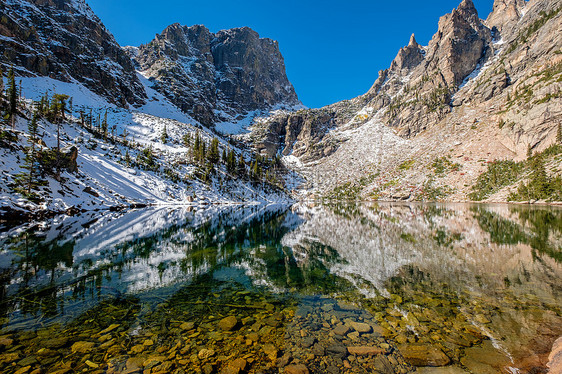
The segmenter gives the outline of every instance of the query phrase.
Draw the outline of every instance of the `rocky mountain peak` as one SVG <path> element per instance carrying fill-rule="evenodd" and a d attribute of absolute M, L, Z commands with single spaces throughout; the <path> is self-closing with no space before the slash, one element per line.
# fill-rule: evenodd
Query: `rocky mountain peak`
<path fill-rule="evenodd" d="M 260 38 L 259 34 L 247 26 L 212 33 L 204 25 L 186 26 L 174 24 L 169 26 L 151 42 L 140 47 L 138 53 L 134 57 L 144 75 L 150 78 L 155 84 L 155 88 L 167 97 L 181 109 L 206 125 L 212 125 L 217 122 L 236 120 L 255 110 L 267 110 L 277 107 L 292 107 L 300 104 L 293 87 L 286 76 L 284 62 L 277 43 L 269 38 Z"/>
<path fill-rule="evenodd" d="M 490 52 L 489 47 L 492 39 L 491 30 L 484 26 L 479 18 L 478 13 L 471 0 L 463 0 L 459 7 L 440 19 L 438 32 L 434 35 L 428 46 L 427 70 L 441 70 L 445 83 L 450 87 L 455 87 L 461 84 L 465 77 L 473 71 L 481 60 L 485 58 Z"/>
<path fill-rule="evenodd" d="M 408 46 L 409 47 L 419 47 L 419 45 L 416 40 L 415 35 L 416 34 L 412 33 Z"/>
<path fill-rule="evenodd" d="M 509 33 L 520 19 L 527 4 L 526 0 L 495 0 L 493 6 L 493 10 L 488 17 L 486 21 L 488 27 L 497 29 L 502 34 Z"/>
<path fill-rule="evenodd" d="M 0 9 L 0 34 L 2 38 L 0 45 L 0 64 L 7 66 L 14 65 L 19 76 L 46 76 L 68 82 L 75 80 L 114 103 L 121 106 L 135 105 L 145 103 L 146 94 L 142 85 L 136 75 L 132 62 L 84 0 L 12 0 L 2 2 Z"/>
<path fill-rule="evenodd" d="M 419 65 L 424 59 L 424 52 L 421 46 L 417 42 L 414 34 L 412 34 L 408 45 L 400 49 L 397 55 L 393 61 L 389 70 L 395 73 L 404 75 L 409 73 L 412 69 Z"/>

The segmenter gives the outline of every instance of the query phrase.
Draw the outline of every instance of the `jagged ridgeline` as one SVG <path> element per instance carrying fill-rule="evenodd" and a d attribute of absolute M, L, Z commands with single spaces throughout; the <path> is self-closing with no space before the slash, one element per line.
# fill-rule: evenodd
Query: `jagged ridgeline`
<path fill-rule="evenodd" d="M 420 45 L 413 34 L 407 46 L 401 48 L 389 68 L 381 71 L 379 77 L 368 92 L 358 97 L 321 108 L 278 114 L 259 122 L 254 133 L 256 147 L 263 152 L 296 156 L 299 162 L 291 162 L 309 181 L 307 187 L 314 195 L 331 197 L 344 195 L 352 199 L 439 199 L 468 200 L 471 186 L 491 162 L 505 159 L 519 161 L 526 159 L 529 147 L 535 153 L 544 151 L 556 142 L 557 129 L 562 120 L 562 13 L 562 1 L 495 0 L 492 13 L 485 19 L 481 19 L 472 1 L 464 0 L 452 12 L 440 18 L 437 31 L 426 46 Z M 504 201 L 517 187 L 514 183 L 529 176 L 525 172 L 520 177 L 485 197 Z M 459 165 L 443 173 L 436 173 L 433 166 L 444 157 L 452 164 Z M 561 172 L 560 162 L 551 157 L 545 161 L 552 178 Z"/>
<path fill-rule="evenodd" d="M 0 146 L 7 150 L 1 157 L 4 173 L 0 178 L 0 190 L 5 197 L 0 206 L 0 213 L 26 218 L 30 211 L 73 212 L 101 207 L 122 207 L 167 202 L 260 202 L 287 201 L 285 189 L 288 172 L 278 158 L 256 154 L 247 144 L 222 136 L 210 129 L 221 120 L 235 122 L 255 112 L 299 106 L 300 102 L 285 74 L 283 58 L 275 41 L 263 38 L 247 27 L 214 33 L 201 26 L 187 27 L 172 25 L 152 42 L 139 48 L 122 48 L 84 0 L 10 0 L 0 4 L 0 65 L 7 79 L 0 82 L 2 124 Z"/>
<path fill-rule="evenodd" d="M 273 108 L 290 108 L 301 105 L 294 90 L 286 75 L 284 61 L 276 41 L 266 38 L 260 38 L 258 33 L 247 27 L 238 28 L 211 33 L 203 24 L 189 27 L 174 23 L 168 27 L 152 41 L 137 48 L 127 46 L 127 50 L 144 76 L 154 82 L 154 87 L 181 109 L 205 125 L 211 125 L 218 121 L 236 121 L 238 116 L 257 110 L 269 110 Z"/>
<path fill-rule="evenodd" d="M 138 79 L 131 60 L 86 3 L 82 0 L 8 0 L 0 4 L 0 32 L 2 39 L 0 46 L 0 60 L 4 66 L 13 65 L 18 76 L 46 76 L 66 82 L 76 81 L 115 104 L 123 106 L 144 104 L 147 98 L 145 90 Z"/>

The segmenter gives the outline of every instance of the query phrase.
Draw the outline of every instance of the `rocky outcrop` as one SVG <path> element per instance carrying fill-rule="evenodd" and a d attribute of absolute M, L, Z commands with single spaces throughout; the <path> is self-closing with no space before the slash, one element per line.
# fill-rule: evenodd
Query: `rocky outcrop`
<path fill-rule="evenodd" d="M 147 95 L 137 77 L 130 59 L 97 17 L 83 0 L 7 0 L 0 3 L 0 62 L 5 69 L 13 64 L 18 75 L 27 76 L 48 76 L 55 79 L 68 82 L 75 80 L 114 103 L 125 107 L 131 104 L 143 104 Z"/>
<path fill-rule="evenodd" d="M 493 6 L 493 10 L 487 18 L 486 23 L 490 29 L 496 29 L 502 37 L 511 33 L 516 24 L 520 19 L 526 6 L 526 0 L 495 0 Z"/>
<path fill-rule="evenodd" d="M 319 109 L 295 113 L 307 126 L 288 128 L 290 114 L 277 115 L 257 124 L 253 133 L 256 147 L 272 155 L 279 151 L 297 156 L 300 160 L 288 160 L 306 179 L 304 186 L 312 196 L 327 196 L 339 186 L 351 186 L 346 198 L 360 191 L 360 198 L 375 199 L 406 199 L 435 198 L 436 193 L 456 200 L 466 200 L 471 187 L 488 163 L 498 159 L 525 159 L 528 147 L 534 152 L 543 151 L 555 141 L 558 124 L 562 121 L 562 33 L 562 0 L 496 0 L 492 14 L 484 21 L 480 19 L 472 1 L 463 0 L 457 8 L 440 19 L 438 30 L 427 46 L 420 46 L 412 35 L 407 46 L 401 49 L 388 69 L 382 70 L 369 91 L 364 95 Z M 456 172 L 436 173 L 436 167 L 445 155 Z M 508 188 L 495 198 L 507 199 Z M 554 164 L 552 170 L 560 170 Z M 294 133 L 300 128 L 302 133 Z"/>
<path fill-rule="evenodd" d="M 562 336 L 554 342 L 551 353 L 548 357 L 549 361 L 547 365 L 550 373 L 558 373 L 562 372 Z"/>
<path fill-rule="evenodd" d="M 264 110 L 280 107 L 290 108 L 300 104 L 293 87 L 287 78 L 283 59 L 276 41 L 266 38 L 260 38 L 258 34 L 248 27 L 238 28 L 211 33 L 205 26 L 199 25 L 189 27 L 178 24 L 174 24 L 168 27 L 151 42 L 138 48 L 133 55 L 143 74 L 154 82 L 154 87 L 184 111 L 206 125 L 211 125 L 216 121 L 235 120 L 251 111 Z"/>

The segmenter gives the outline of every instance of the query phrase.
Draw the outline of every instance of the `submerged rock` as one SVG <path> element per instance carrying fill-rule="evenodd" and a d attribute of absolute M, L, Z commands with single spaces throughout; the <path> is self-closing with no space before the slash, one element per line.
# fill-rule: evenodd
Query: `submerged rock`
<path fill-rule="evenodd" d="M 409 344 L 398 347 L 407 362 L 415 366 L 445 366 L 451 362 L 450 358 L 440 349 L 435 347 L 421 344 Z"/>
<path fill-rule="evenodd" d="M 237 326 L 238 322 L 237 318 L 234 316 L 228 316 L 219 321 L 218 325 L 221 330 L 225 331 L 229 331 L 233 330 Z"/>
<path fill-rule="evenodd" d="M 286 367 L 285 368 L 285 373 L 288 374 L 309 374 L 309 370 L 308 369 L 305 365 L 301 364 L 297 364 L 299 365 L 290 365 Z"/>
<path fill-rule="evenodd" d="M 91 342 L 81 341 L 73 344 L 71 348 L 72 353 L 88 353 L 95 345 L 95 343 Z"/>

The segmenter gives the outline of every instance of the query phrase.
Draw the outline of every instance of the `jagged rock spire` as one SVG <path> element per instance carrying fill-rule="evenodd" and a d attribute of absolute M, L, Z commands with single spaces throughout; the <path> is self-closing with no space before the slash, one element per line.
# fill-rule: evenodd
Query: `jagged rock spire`
<path fill-rule="evenodd" d="M 493 10 L 488 17 L 486 21 L 488 27 L 493 28 L 495 27 L 502 35 L 511 30 L 519 20 L 521 17 L 523 9 L 526 7 L 526 0 L 494 0 Z"/>
<path fill-rule="evenodd" d="M 416 40 L 415 35 L 416 34 L 412 33 L 408 46 L 413 47 L 419 46 L 419 45 Z"/>

